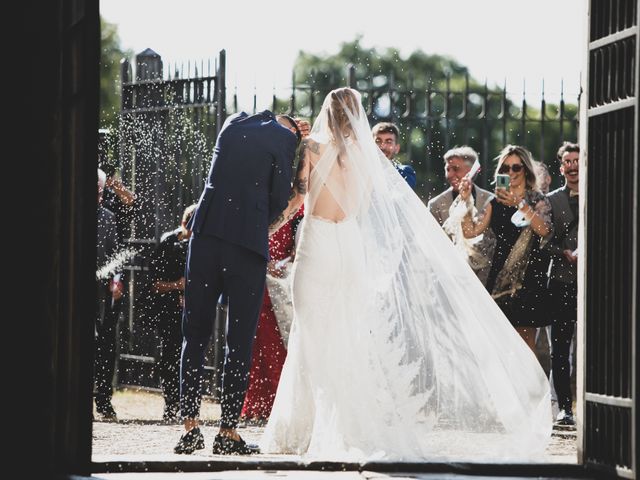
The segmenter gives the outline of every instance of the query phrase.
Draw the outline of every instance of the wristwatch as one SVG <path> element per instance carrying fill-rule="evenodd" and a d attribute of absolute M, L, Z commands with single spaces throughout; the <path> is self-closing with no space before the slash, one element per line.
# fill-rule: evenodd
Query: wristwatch
<path fill-rule="evenodd" d="M 526 205 L 526 203 L 524 199 L 521 199 L 517 206 L 519 210 L 525 207 Z"/>

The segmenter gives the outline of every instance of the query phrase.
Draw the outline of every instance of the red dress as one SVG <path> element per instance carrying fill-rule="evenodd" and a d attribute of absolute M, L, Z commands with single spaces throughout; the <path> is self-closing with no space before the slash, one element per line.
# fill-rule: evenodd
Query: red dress
<path fill-rule="evenodd" d="M 268 291 L 266 287 L 254 341 L 252 355 L 252 362 L 247 392 L 241 413 L 241 420 L 267 420 L 270 415 L 282 369 L 286 356 L 286 351 L 274 312 Z M 269 248 L 270 260 L 281 260 L 291 255 L 294 248 L 294 235 L 293 226 L 298 223 L 303 214 L 303 208 L 301 208 L 293 219 L 284 225 L 270 237 Z"/>

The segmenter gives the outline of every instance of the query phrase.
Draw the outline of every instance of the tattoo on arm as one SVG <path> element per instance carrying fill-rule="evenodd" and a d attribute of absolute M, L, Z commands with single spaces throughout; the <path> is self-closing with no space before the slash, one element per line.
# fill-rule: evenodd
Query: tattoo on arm
<path fill-rule="evenodd" d="M 270 224 L 268 229 L 269 233 L 270 234 L 271 234 L 278 230 L 280 226 L 284 223 L 285 218 L 284 216 L 284 212 L 283 212 L 274 220 L 272 224 Z"/>
<path fill-rule="evenodd" d="M 303 195 L 307 193 L 308 187 L 308 181 L 306 177 L 302 177 L 304 178 L 300 178 L 296 179 L 295 186 L 296 191 L 297 189 L 298 194 Z"/>
<path fill-rule="evenodd" d="M 297 208 L 291 208 L 291 203 L 283 213 L 279 215 L 269 227 L 268 229 L 269 235 L 274 233 L 281 227 L 288 222 L 294 217 L 297 212 Z"/>
<path fill-rule="evenodd" d="M 308 141 L 307 143 L 306 141 L 306 145 L 313 153 L 318 154 L 319 152 L 319 143 L 318 143 L 314 141 Z"/>
<path fill-rule="evenodd" d="M 279 215 L 269 227 L 269 234 L 273 234 L 276 231 L 283 225 L 294 217 L 303 201 L 303 197 L 307 194 L 309 181 L 308 174 L 308 164 L 309 160 L 306 154 L 306 148 L 315 153 L 318 153 L 319 147 L 317 143 L 313 142 L 305 142 L 303 145 L 299 154 L 299 160 L 292 190 L 289 198 L 289 202 L 283 213 Z"/>
<path fill-rule="evenodd" d="M 298 194 L 303 195 L 307 194 L 308 186 L 308 179 L 306 175 L 305 175 L 307 167 L 308 159 L 306 155 L 306 143 L 301 150 L 300 153 L 298 165 L 296 173 L 296 177 L 294 181 L 294 189 Z M 313 146 L 317 146 L 317 144 L 313 143 L 310 146 L 310 150 L 313 151 Z"/>

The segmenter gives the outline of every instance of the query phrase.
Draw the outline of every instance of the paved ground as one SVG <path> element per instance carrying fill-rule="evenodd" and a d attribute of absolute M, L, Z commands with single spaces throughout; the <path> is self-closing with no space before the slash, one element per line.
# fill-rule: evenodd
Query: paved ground
<path fill-rule="evenodd" d="M 118 415 L 118 422 L 102 422 L 96 415 L 93 430 L 93 461 L 99 463 L 106 462 L 113 464 L 132 462 L 211 462 L 228 460 L 228 457 L 216 457 L 210 453 L 210 444 L 217 430 L 215 422 L 219 417 L 219 406 L 208 399 L 203 399 L 202 418 L 210 419 L 202 426 L 207 446 L 199 455 L 176 455 L 172 453 L 173 447 L 182 432 L 182 426 L 162 424 L 160 420 L 162 415 L 163 401 L 160 394 L 152 392 L 126 390 L 116 392 L 113 401 L 114 407 Z M 576 453 L 576 430 L 555 430 L 547 450 L 546 463 L 575 464 L 577 460 Z M 300 462 L 301 457 L 280 455 L 259 455 L 248 459 L 241 457 L 243 462 L 255 462 L 283 461 Z M 257 426 L 241 426 L 240 433 L 247 441 L 257 443 L 263 429 Z M 344 478 L 353 478 L 346 471 Z M 315 478 L 311 476 L 305 474 L 304 478 Z M 213 478 L 211 477 L 193 477 L 197 478 Z"/>

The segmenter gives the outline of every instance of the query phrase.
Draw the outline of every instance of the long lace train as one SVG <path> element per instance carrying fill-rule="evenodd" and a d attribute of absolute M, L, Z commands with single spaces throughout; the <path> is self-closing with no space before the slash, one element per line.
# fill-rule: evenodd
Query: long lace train
<path fill-rule="evenodd" d="M 548 382 L 533 353 L 522 340 L 426 208 L 373 142 L 362 106 L 342 106 L 348 117 L 348 133 L 339 146 L 329 127 L 343 120 L 326 101 L 313 129 L 310 159 L 313 167 L 293 274 L 294 319 L 289 339 L 288 352 L 272 413 L 261 443 L 263 452 L 304 454 L 309 458 L 358 461 L 375 459 L 420 460 L 531 461 L 540 457 L 551 435 L 551 414 Z M 339 205 L 345 221 L 329 222 L 312 216 L 318 211 L 338 211 L 331 202 Z"/>

